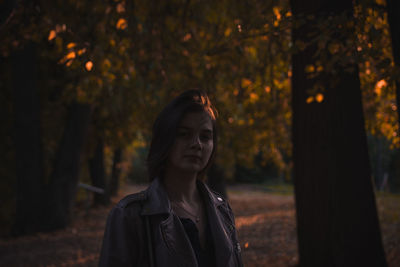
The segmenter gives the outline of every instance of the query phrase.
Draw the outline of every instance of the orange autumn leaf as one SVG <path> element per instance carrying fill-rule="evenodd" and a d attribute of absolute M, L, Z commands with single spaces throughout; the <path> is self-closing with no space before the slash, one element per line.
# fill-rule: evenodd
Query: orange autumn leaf
<path fill-rule="evenodd" d="M 56 36 L 56 31 L 55 30 L 51 30 L 48 37 L 48 41 L 49 41 L 53 40 Z"/>
<path fill-rule="evenodd" d="M 117 29 L 121 29 L 122 30 L 126 29 L 128 25 L 126 20 L 124 18 L 120 18 L 117 23 L 116 26 Z"/>
<path fill-rule="evenodd" d="M 309 96 L 306 100 L 307 105 L 308 104 L 313 102 L 314 101 L 314 97 L 313 96 Z"/>
<path fill-rule="evenodd" d="M 89 62 L 86 62 L 85 67 L 87 71 L 91 71 L 92 67 L 93 69 L 93 63 L 91 61 L 87 61 Z"/>
<path fill-rule="evenodd" d="M 318 103 L 321 103 L 324 99 L 324 95 L 320 93 L 318 93 L 315 98 Z"/>

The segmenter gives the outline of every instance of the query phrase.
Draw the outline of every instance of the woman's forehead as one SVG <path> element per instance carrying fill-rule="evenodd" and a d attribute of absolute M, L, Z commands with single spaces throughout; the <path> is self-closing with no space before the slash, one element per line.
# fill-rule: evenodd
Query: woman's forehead
<path fill-rule="evenodd" d="M 189 113 L 185 114 L 181 121 L 179 125 L 179 128 L 198 128 L 210 130 L 212 131 L 213 127 L 211 119 L 209 115 L 205 112 L 197 112 L 195 113 Z"/>

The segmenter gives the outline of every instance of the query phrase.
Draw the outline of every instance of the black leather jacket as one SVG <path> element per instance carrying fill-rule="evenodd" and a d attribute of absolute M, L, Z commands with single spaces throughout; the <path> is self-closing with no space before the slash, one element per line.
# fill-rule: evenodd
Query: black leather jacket
<path fill-rule="evenodd" d="M 120 201 L 111 211 L 108 218 L 101 252 L 99 266 L 134 266 L 145 267 L 149 266 L 149 254 L 153 253 L 154 266 L 161 267 L 197 267 L 196 257 L 180 220 L 172 211 L 169 200 L 160 180 L 156 178 L 147 190 L 140 193 L 129 195 Z M 215 249 L 216 267 L 238 267 L 243 266 L 240 251 L 240 246 L 237 240 L 233 214 L 229 204 L 221 197 L 214 193 L 203 183 L 199 181 L 198 186 L 205 202 Z M 148 249 L 148 241 L 146 230 L 145 216 L 148 216 L 149 226 L 149 232 L 151 236 L 151 250 Z"/>

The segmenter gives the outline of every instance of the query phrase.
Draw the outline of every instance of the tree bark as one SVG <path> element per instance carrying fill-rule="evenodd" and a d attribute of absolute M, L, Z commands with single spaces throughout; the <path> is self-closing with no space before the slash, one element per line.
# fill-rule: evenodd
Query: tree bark
<path fill-rule="evenodd" d="M 335 73 L 322 73 L 320 78 L 308 78 L 304 68 L 309 65 L 315 65 L 316 60 L 323 60 L 316 53 L 317 45 L 312 43 L 303 50 L 292 55 L 292 69 L 293 144 L 294 176 L 299 253 L 299 265 L 308 267 L 319 266 L 387 266 L 383 249 L 371 176 L 363 114 L 357 65 L 346 66 L 350 69 L 345 72 L 346 68 L 336 66 Z M 310 34 L 317 38 L 324 33 L 318 26 L 321 20 L 345 14 L 350 21 L 352 17 L 352 1 L 344 0 L 333 1 L 311 0 L 290 0 L 295 22 L 304 19 L 301 26 L 293 28 L 292 36 L 294 43 L 299 40 L 306 43 L 311 39 Z M 323 102 L 307 103 L 308 91 L 319 81 L 325 89 Z M 336 33 L 329 36 L 331 42 L 339 35 L 342 39 L 336 41 L 346 45 L 345 28 L 335 24 Z M 344 53 L 341 57 L 347 57 Z"/>
<path fill-rule="evenodd" d="M 17 235 L 34 233 L 40 230 L 41 226 L 41 216 L 39 216 L 41 210 L 43 187 L 44 184 L 43 155 L 41 139 L 39 92 L 37 86 L 38 65 L 37 62 L 35 45 L 30 43 L 23 49 L 14 53 L 12 59 L 12 71 L 14 88 L 13 92 L 14 104 L 14 118 L 15 122 L 14 135 L 17 185 L 16 192 L 16 215 L 13 233 Z"/>
<path fill-rule="evenodd" d="M 99 188 L 104 189 L 104 194 L 94 193 L 94 205 L 106 205 L 110 203 L 109 194 L 109 189 L 106 185 L 105 173 L 104 160 L 104 144 L 103 140 L 99 139 L 97 143 L 94 155 L 89 161 L 90 177 L 91 177 L 92 185 Z"/>
<path fill-rule="evenodd" d="M 52 173 L 50 177 L 51 179 L 47 191 L 48 195 L 47 202 L 47 214 L 44 226 L 46 230 L 53 230 L 66 227 L 70 223 L 71 217 L 71 213 L 76 193 L 80 166 L 80 160 L 89 123 L 91 109 L 88 104 L 73 103 L 69 108 L 66 124 L 58 149 Z"/>
<path fill-rule="evenodd" d="M 116 196 L 118 192 L 119 188 L 119 182 L 121 171 L 121 167 L 120 165 L 122 161 L 122 149 L 120 148 L 118 148 L 114 150 L 113 160 L 112 171 L 111 177 L 109 185 L 110 192 L 110 196 Z"/>

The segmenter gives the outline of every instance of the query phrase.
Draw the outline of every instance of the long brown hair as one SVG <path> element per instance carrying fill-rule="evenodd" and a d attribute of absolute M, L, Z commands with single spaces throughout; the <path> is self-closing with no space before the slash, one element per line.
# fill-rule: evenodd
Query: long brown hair
<path fill-rule="evenodd" d="M 196 112 L 206 112 L 211 118 L 213 130 L 213 150 L 209 161 L 204 169 L 198 173 L 198 178 L 203 178 L 212 163 L 214 159 L 217 147 L 217 135 L 216 122 L 217 112 L 211 103 L 206 93 L 202 90 L 192 89 L 184 92 L 175 98 L 160 112 L 155 121 L 153 127 L 153 134 L 147 159 L 147 168 L 150 181 L 151 181 L 157 177 L 162 177 L 166 166 L 170 150 L 174 142 L 176 135 L 178 126 L 185 114 Z"/>

